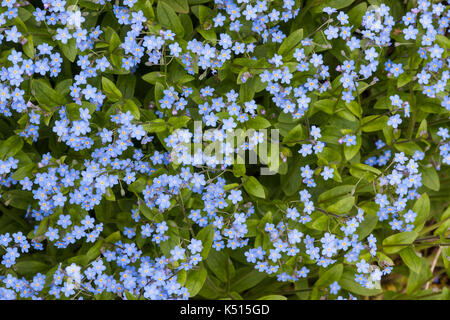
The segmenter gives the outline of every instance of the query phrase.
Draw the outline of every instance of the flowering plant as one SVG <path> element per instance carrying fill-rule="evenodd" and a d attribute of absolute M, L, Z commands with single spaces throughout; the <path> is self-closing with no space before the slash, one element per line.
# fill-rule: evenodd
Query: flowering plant
<path fill-rule="evenodd" d="M 189 298 L 278 299 L 350 299 L 372 297 L 419 299 L 423 296 L 448 299 L 448 289 L 432 285 L 433 279 L 444 282 L 448 273 L 450 211 L 449 202 L 449 71 L 448 6 L 438 1 L 320 0 L 129 0 L 109 2 L 104 0 L 2 0 L 0 14 L 0 195 L 0 299 L 185 299 Z"/>

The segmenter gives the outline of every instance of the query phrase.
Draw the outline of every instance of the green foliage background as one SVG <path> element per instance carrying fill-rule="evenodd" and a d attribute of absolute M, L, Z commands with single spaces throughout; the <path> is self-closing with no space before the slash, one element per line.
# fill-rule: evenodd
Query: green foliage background
<path fill-rule="evenodd" d="M 319 207 L 331 215 L 316 210 L 312 215 L 313 220 L 302 227 L 312 234 L 320 234 L 336 227 L 337 223 L 333 217 L 347 212 L 356 204 L 367 212 L 367 217 L 357 233 L 363 238 L 374 232 L 382 241 L 377 259 L 394 265 L 393 272 L 382 279 L 380 288 L 366 289 L 354 282 L 354 267 L 339 263 L 324 269 L 314 268 L 308 278 L 292 283 L 285 283 L 258 271 L 246 261 L 243 249 L 217 251 L 211 248 L 213 228 L 195 228 L 196 238 L 203 240 L 206 248 L 202 253 L 204 260 L 198 269 L 179 274 L 179 278 L 195 299 L 320 299 L 322 291 L 335 281 L 351 293 L 367 299 L 448 299 L 450 203 L 450 168 L 444 165 L 437 172 L 435 144 L 440 138 L 436 134 L 438 126 L 448 126 L 449 112 L 440 106 L 439 99 L 426 98 L 413 78 L 420 63 L 416 45 L 385 49 L 386 56 L 379 59 L 382 66 L 387 58 L 404 63 L 406 70 L 399 78 L 383 79 L 376 83 L 360 83 L 357 101 L 346 103 L 339 98 L 342 88 L 336 79 L 331 90 L 313 98 L 306 120 L 320 125 L 327 146 L 317 159 L 304 160 L 297 153 L 301 142 L 310 133 L 305 119 L 295 120 L 276 109 L 256 76 L 244 83 L 240 80 L 245 71 L 255 75 L 268 64 L 266 58 L 278 52 L 295 68 L 292 55 L 302 38 L 313 35 L 315 51 L 324 54 L 324 62 L 332 68 L 343 62 L 349 53 L 351 59 L 357 59 L 357 53 L 345 52 L 344 40 L 338 39 L 330 48 L 322 32 L 315 32 L 323 22 L 322 9 L 327 5 L 347 12 L 353 24 L 359 25 L 368 6 L 382 3 L 375 0 L 313 0 L 301 1 L 299 17 L 281 27 L 288 36 L 281 45 L 270 43 L 255 49 L 257 60 L 241 57 L 229 62 L 215 75 L 204 78 L 189 75 L 177 61 L 168 61 L 162 66 L 140 66 L 133 74 L 121 67 L 122 44 L 126 31 L 113 17 L 111 3 L 101 6 L 85 0 L 78 0 L 77 5 L 89 14 L 85 17 L 91 26 L 100 25 L 104 33 L 94 49 L 104 52 L 114 67 L 92 81 L 108 98 L 107 108 L 94 113 L 95 105 L 82 102 L 93 114 L 93 121 L 101 126 L 112 113 L 130 111 L 149 133 L 155 135 L 157 141 L 146 152 L 165 149 L 164 139 L 177 128 L 191 128 L 193 120 L 202 120 L 196 111 L 196 103 L 200 103 L 199 89 L 208 85 L 223 93 L 233 88 L 239 91 L 241 102 L 255 99 L 266 108 L 266 117 L 259 116 L 245 125 L 247 129 L 278 128 L 282 139 L 281 152 L 286 161 L 281 163 L 278 174 L 271 176 L 258 176 L 259 166 L 235 166 L 225 174 L 229 189 L 242 185 L 257 214 L 247 221 L 249 238 L 264 246 L 269 240 L 264 228 L 266 222 L 280 221 L 289 201 L 297 200 L 301 188 L 300 166 L 307 164 L 327 165 L 335 169 L 333 181 L 317 181 L 318 186 L 310 190 Z M 385 227 L 376 216 L 377 206 L 373 203 L 374 183 L 383 171 L 362 163 L 367 156 L 380 154 L 373 143 L 381 137 L 394 152 L 403 152 L 410 156 L 417 150 L 427 151 L 421 169 L 423 173 L 423 186 L 419 189 L 421 196 L 412 207 L 419 214 L 412 232 L 395 233 Z M 150 178 L 141 177 L 129 186 L 124 197 L 119 190 L 112 190 L 95 209 L 95 218 L 106 225 L 100 239 L 94 244 L 59 250 L 49 246 L 41 253 L 32 253 L 20 259 L 11 271 L 20 276 L 28 277 L 38 272 L 51 275 L 58 263 L 75 263 L 85 266 L 98 257 L 108 245 L 122 238 L 121 231 L 131 221 L 130 212 Z M 73 64 L 78 53 L 74 40 L 65 45 L 53 40 L 54 30 L 37 25 L 31 16 L 34 0 L 30 5 L 19 8 L 19 17 L 13 21 L 29 41 L 22 48 L 26 56 L 33 57 L 37 45 L 44 42 L 55 43 L 64 56 L 63 70 L 55 80 L 32 79 L 24 84 L 25 96 L 42 108 L 45 124 L 51 124 L 59 105 L 66 105 L 69 116 L 75 120 L 78 116 L 78 105 L 70 103 L 69 88 L 78 68 Z M 16 181 L 39 171 L 37 164 L 45 153 L 50 152 L 54 158 L 67 162 L 89 156 L 87 151 L 75 152 L 59 142 L 49 126 L 41 126 L 39 142 L 34 143 L 17 135 L 28 123 L 28 114 L 18 118 L 0 118 L 0 155 L 3 160 L 12 156 L 19 160 L 19 169 L 12 175 Z M 218 36 L 210 25 L 214 4 L 208 0 L 139 0 L 135 6 L 143 11 L 149 22 L 148 29 L 169 28 L 177 34 L 177 39 L 182 45 L 199 34 L 206 41 L 216 42 Z M 30 238 L 39 239 L 54 222 L 50 216 L 41 222 L 36 234 L 24 216 L 29 204 L 33 202 L 31 193 L 17 189 L 3 189 L 0 207 L 0 234 L 22 230 Z M 188 84 L 195 90 L 189 105 L 191 116 L 166 114 L 163 119 L 158 119 L 148 105 L 157 104 L 169 84 L 179 89 Z M 389 95 L 397 94 L 409 100 L 413 115 L 399 131 L 386 125 L 389 112 Z M 169 222 L 170 241 L 160 249 L 168 255 L 172 245 L 190 236 L 180 207 L 163 214 Z M 391 14 L 397 19 L 401 18 L 417 1 L 383 1 L 391 7 Z M 347 131 L 357 132 L 357 146 L 339 146 L 337 142 Z M 151 221 L 162 221 L 162 214 L 144 207 L 140 208 L 142 216 Z M 198 200 L 187 192 L 182 196 L 187 209 L 195 207 Z M 0 65 L 6 64 L 7 54 L 11 48 L 1 45 Z M 449 39 L 438 35 L 438 41 L 448 55 Z M 304 83 L 308 73 L 293 79 L 293 85 Z M 64 210 L 77 217 L 76 206 L 66 206 Z M 102 294 L 95 299 L 111 299 L 112 295 Z M 176 172 L 176 165 L 167 168 L 167 172 Z M 403 42 L 401 33 L 395 40 Z M 0 274 L 7 271 L 0 265 Z M 127 298 L 136 299 L 133 295 L 127 293 Z"/>

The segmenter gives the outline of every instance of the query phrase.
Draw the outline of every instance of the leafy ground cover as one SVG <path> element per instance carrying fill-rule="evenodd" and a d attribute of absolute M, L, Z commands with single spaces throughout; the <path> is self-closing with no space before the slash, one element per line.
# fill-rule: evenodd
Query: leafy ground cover
<path fill-rule="evenodd" d="M 441 299 L 448 300 L 450 201 L 449 69 L 448 4 L 439 1 L 319 0 L 129 0 L 110 2 L 102 0 L 1 0 L 0 19 L 0 299 Z"/>

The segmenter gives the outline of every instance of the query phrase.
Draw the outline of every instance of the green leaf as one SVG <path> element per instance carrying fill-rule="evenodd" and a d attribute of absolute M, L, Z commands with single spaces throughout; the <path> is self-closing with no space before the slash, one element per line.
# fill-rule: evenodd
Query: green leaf
<path fill-rule="evenodd" d="M 177 13 L 182 13 L 186 14 L 189 13 L 189 5 L 187 0 L 161 0 L 164 1 L 172 7 L 174 11 L 179 12 Z"/>
<path fill-rule="evenodd" d="M 328 201 L 333 200 L 344 195 L 346 195 L 350 193 L 354 188 L 354 186 L 352 185 L 342 185 L 333 188 L 324 192 L 320 194 L 318 198 L 318 202 L 321 203 Z"/>
<path fill-rule="evenodd" d="M 303 38 L 303 29 L 299 29 L 295 31 L 290 33 L 283 41 L 278 50 L 278 54 L 284 57 L 288 57 L 292 55 L 293 54 L 295 49 L 300 43 Z"/>
<path fill-rule="evenodd" d="M 196 30 L 202 35 L 204 39 L 209 41 L 213 43 L 216 43 L 217 39 L 217 36 L 213 29 L 205 30 L 201 28 L 197 28 Z"/>
<path fill-rule="evenodd" d="M 320 160 L 324 161 L 324 164 L 333 163 L 338 163 L 341 161 L 342 157 L 340 153 L 336 150 L 333 148 L 328 147 L 324 147 L 322 152 L 318 153 L 317 156 Z M 338 171 L 335 168 L 335 175 Z"/>
<path fill-rule="evenodd" d="M 352 164 L 352 167 L 360 170 L 367 171 L 373 173 L 377 175 L 381 175 L 381 171 L 378 169 L 365 164 L 359 163 L 354 163 L 356 164 Z"/>
<path fill-rule="evenodd" d="M 414 223 L 415 226 L 419 226 L 423 224 L 427 219 L 429 215 L 430 211 L 430 200 L 427 194 L 428 193 L 423 193 L 420 197 L 415 203 L 412 209 L 417 215 L 415 220 Z"/>
<path fill-rule="evenodd" d="M 400 75 L 397 80 L 397 88 L 399 88 L 409 83 L 413 78 L 413 74 L 411 73 L 407 73 L 405 72 Z"/>
<path fill-rule="evenodd" d="M 349 291 L 352 293 L 365 296 L 374 296 L 382 293 L 382 292 L 381 288 L 378 288 L 368 289 L 364 287 L 360 284 L 355 281 L 354 279 L 355 277 L 355 273 L 351 271 L 345 271 L 338 282 L 341 287 L 345 290 Z"/>
<path fill-rule="evenodd" d="M 450 49 L 450 39 L 444 35 L 439 35 L 441 34 L 437 35 L 436 36 L 436 41 L 440 47 L 446 49 Z"/>
<path fill-rule="evenodd" d="M 119 75 L 117 81 L 117 86 L 119 90 L 120 90 L 122 94 L 124 99 L 132 99 L 134 96 L 135 89 L 136 83 L 136 76 L 134 75 L 128 74 L 130 75 Z"/>
<path fill-rule="evenodd" d="M 30 233 L 26 236 L 29 238 L 34 239 L 43 235 L 47 232 L 49 224 L 49 217 L 45 217 L 40 223 L 36 231 L 30 231 Z"/>
<path fill-rule="evenodd" d="M 172 117 L 168 119 L 168 124 L 170 124 L 174 129 L 178 129 L 186 126 L 190 119 L 188 116 L 182 116 L 178 117 Z"/>
<path fill-rule="evenodd" d="M 429 280 L 432 275 L 430 270 L 430 266 L 428 264 L 426 259 L 421 259 L 420 257 L 420 267 L 417 272 L 413 271 L 413 269 L 410 269 L 410 273 L 408 277 L 408 281 L 406 289 L 406 293 L 410 295 L 421 288 L 426 281 Z M 419 261 L 415 261 L 416 264 Z M 414 267 L 417 268 L 417 266 Z"/>
<path fill-rule="evenodd" d="M 242 179 L 244 183 L 243 185 L 245 189 L 249 194 L 259 198 L 265 198 L 265 193 L 264 188 L 256 178 L 252 176 L 246 176 L 242 178 Z"/>
<path fill-rule="evenodd" d="M 21 21 L 26 22 L 32 15 L 32 13 L 24 7 L 19 7 L 18 10 L 18 16 L 20 17 Z"/>
<path fill-rule="evenodd" d="M 304 135 L 303 128 L 301 124 L 299 124 L 289 131 L 287 135 L 283 138 L 283 144 L 285 144 L 289 146 L 292 146 L 296 144 L 301 142 L 300 140 L 304 139 Z"/>
<path fill-rule="evenodd" d="M 338 214 L 341 214 L 348 213 L 352 208 L 355 203 L 355 197 L 351 196 L 346 198 L 338 200 L 337 202 L 327 207 L 327 211 Z"/>
<path fill-rule="evenodd" d="M 164 85 L 159 82 L 157 82 L 155 83 L 154 92 L 156 105 L 160 108 L 160 104 L 159 100 L 161 100 L 164 96 Z"/>
<path fill-rule="evenodd" d="M 435 230 L 434 234 L 437 235 L 442 235 L 447 232 L 450 228 L 450 205 L 444 212 L 441 216 L 440 220 L 442 223 L 439 227 L 439 228 Z"/>
<path fill-rule="evenodd" d="M 41 107 L 47 107 L 46 109 L 49 111 L 48 107 L 54 107 L 66 104 L 65 98 L 51 87 L 45 80 L 41 79 L 33 79 L 32 84 L 32 91 L 31 93 L 35 96 Z"/>
<path fill-rule="evenodd" d="M 362 142 L 361 137 L 362 136 L 357 135 L 356 138 L 356 145 L 346 146 L 348 145 L 344 144 L 344 155 L 346 160 L 350 160 L 351 159 L 357 154 L 361 147 Z"/>
<path fill-rule="evenodd" d="M 16 17 L 9 23 L 14 24 L 15 24 L 17 28 L 21 33 L 26 34 L 28 33 L 28 29 L 26 25 L 24 23 L 20 17 Z"/>
<path fill-rule="evenodd" d="M 163 82 L 166 75 L 164 72 L 156 71 L 145 74 L 145 75 L 142 76 L 142 79 L 147 82 L 151 84 L 156 84 L 156 82 Z"/>
<path fill-rule="evenodd" d="M 205 262 L 210 270 L 217 276 L 217 278 L 223 282 L 227 282 L 228 274 L 227 268 L 229 267 L 229 260 L 227 256 L 224 252 L 224 250 L 218 251 L 217 252 L 214 248 L 213 250 L 211 250 L 208 257 L 205 261 Z"/>
<path fill-rule="evenodd" d="M 379 263 L 383 263 L 391 266 L 395 264 L 394 263 L 391 258 L 386 255 L 380 251 L 379 250 L 376 254 L 379 260 Z"/>
<path fill-rule="evenodd" d="M 0 145 L 0 157 L 6 160 L 10 157 L 14 157 L 22 148 L 24 144 L 24 142 L 22 138 L 16 135 L 13 135 L 6 140 L 1 142 Z"/>
<path fill-rule="evenodd" d="M 151 209 L 144 203 L 140 203 L 139 208 L 139 210 L 149 221 L 154 222 L 159 222 L 158 215 L 154 210 L 155 209 Z"/>
<path fill-rule="evenodd" d="M 240 87 L 239 96 L 241 102 L 243 103 L 249 101 L 253 99 L 256 92 L 255 82 L 254 81 L 255 77 L 248 79 L 246 83 L 241 83 Z M 241 77 L 237 78 L 240 79 L 240 78 Z"/>
<path fill-rule="evenodd" d="M 315 211 L 312 220 L 305 225 L 310 228 L 321 231 L 326 231 L 328 228 L 330 221 L 329 216 L 322 213 L 318 211 Z"/>
<path fill-rule="evenodd" d="M 64 55 L 69 61 L 74 62 L 77 54 L 78 48 L 77 50 L 76 43 L 76 39 L 74 38 L 72 38 L 68 40 L 66 44 L 64 44 L 60 41 L 58 41 L 58 45 Z"/>
<path fill-rule="evenodd" d="M 313 3 L 317 4 L 311 8 L 311 12 L 316 13 L 321 13 L 323 9 L 324 8 L 328 6 L 332 8 L 339 9 L 341 9 L 349 6 L 356 0 L 329 0 L 325 1 L 317 1 Z"/>
<path fill-rule="evenodd" d="M 98 257 L 101 253 L 101 251 L 100 250 L 103 244 L 103 240 L 100 240 L 95 243 L 95 244 L 91 246 L 85 255 L 86 259 L 85 262 L 86 264 Z"/>
<path fill-rule="evenodd" d="M 375 214 L 367 214 L 363 221 L 360 224 L 358 228 L 357 234 L 359 235 L 359 239 L 363 239 L 369 235 L 375 228 L 377 224 L 378 220 L 378 216 Z"/>
<path fill-rule="evenodd" d="M 33 200 L 33 199 L 30 192 L 19 190 L 11 190 L 4 193 L 3 193 L 1 198 L 3 203 L 8 206 L 11 206 L 15 208 L 26 210 Z"/>
<path fill-rule="evenodd" d="M 137 297 L 130 293 L 129 291 L 125 290 L 124 293 L 127 300 L 137 300 Z"/>
<path fill-rule="evenodd" d="M 19 181 L 25 178 L 26 177 L 30 177 L 32 173 L 32 171 L 36 168 L 37 164 L 35 163 L 30 163 L 28 164 L 23 166 L 17 169 L 12 176 L 12 179 Z"/>
<path fill-rule="evenodd" d="M 206 21 L 207 18 L 212 16 L 212 9 L 208 7 L 203 5 L 198 5 L 200 6 L 195 6 L 191 7 L 191 9 L 194 14 L 198 19 L 201 25 L 203 25 Z"/>
<path fill-rule="evenodd" d="M 194 297 L 200 291 L 203 286 L 207 276 L 207 271 L 205 267 L 204 267 L 202 263 L 201 266 L 199 270 L 192 270 L 188 271 L 185 285 L 191 297 Z"/>
<path fill-rule="evenodd" d="M 230 290 L 232 291 L 241 292 L 254 287 L 264 279 L 267 278 L 265 274 L 251 267 L 246 268 L 242 268 L 237 271 L 235 276 L 231 281 L 231 285 Z"/>
<path fill-rule="evenodd" d="M 313 108 L 324 112 L 330 115 L 334 113 L 334 108 L 337 102 L 335 100 L 329 99 L 322 99 L 317 101 L 313 104 Z"/>
<path fill-rule="evenodd" d="M 129 185 L 128 184 L 128 189 L 133 192 L 139 193 L 142 192 L 147 185 L 147 181 L 146 177 L 141 177 L 135 181 Z"/>
<path fill-rule="evenodd" d="M 135 120 L 139 120 L 140 118 L 140 112 L 138 107 L 133 100 L 129 99 L 127 100 L 126 100 L 124 104 L 120 107 L 121 111 L 125 113 L 129 111 L 133 116 Z"/>
<path fill-rule="evenodd" d="M 105 30 L 105 39 L 109 44 L 108 51 L 110 54 L 110 59 L 112 63 L 113 66 L 120 69 L 122 66 L 122 55 L 120 54 L 122 50 L 119 46 L 121 45 L 121 41 L 120 38 L 116 32 L 112 28 L 108 26 Z"/>
<path fill-rule="evenodd" d="M 450 263 L 450 258 L 449 260 L 450 254 L 450 247 L 448 246 L 446 246 L 442 248 L 442 259 L 444 263 L 444 266 L 447 271 L 447 275 L 449 273 Z"/>
<path fill-rule="evenodd" d="M 355 26 L 358 27 L 360 26 L 365 13 L 367 10 L 367 4 L 364 2 L 357 5 L 350 10 L 348 12 L 349 20 L 350 24 Z"/>
<path fill-rule="evenodd" d="M 405 153 L 408 155 L 412 156 L 417 151 L 421 151 L 421 148 L 415 143 L 411 141 L 404 142 L 406 141 L 404 140 L 399 140 L 398 143 L 395 143 L 394 146 L 397 150 Z"/>
<path fill-rule="evenodd" d="M 258 115 L 254 118 L 249 119 L 246 123 L 247 127 L 253 129 L 258 130 L 267 128 L 271 126 L 271 123 L 265 118 L 261 116 Z"/>
<path fill-rule="evenodd" d="M 191 5 L 195 5 L 202 4 L 210 2 L 212 2 L 212 0 L 188 0 L 188 3 Z"/>
<path fill-rule="evenodd" d="M 27 260 L 23 260 L 17 261 L 13 268 L 15 269 L 18 274 L 25 276 L 31 276 L 36 274 L 37 273 L 47 270 L 48 266 L 46 263 L 39 261 L 31 260 Z"/>
<path fill-rule="evenodd" d="M 370 116 L 364 117 L 361 122 L 361 127 L 363 132 L 373 132 L 381 130 L 387 125 L 388 117 L 384 115 L 380 116 L 381 115 L 372 115 Z"/>
<path fill-rule="evenodd" d="M 59 94 L 64 95 L 69 94 L 71 90 L 70 89 L 71 84 L 72 86 L 73 80 L 69 78 L 58 82 L 55 86 L 55 92 L 56 90 Z"/>
<path fill-rule="evenodd" d="M 109 52 L 111 53 L 117 49 L 120 46 L 121 42 L 120 38 L 114 29 L 108 26 L 108 27 L 105 28 L 105 38 L 108 43 L 109 41 Z"/>
<path fill-rule="evenodd" d="M 399 253 L 402 259 L 409 268 L 414 272 L 420 272 L 421 264 L 422 264 L 421 259 L 422 258 L 418 257 L 415 251 L 412 247 L 407 247 L 400 251 Z"/>
<path fill-rule="evenodd" d="M 120 231 L 115 231 L 105 238 L 105 243 L 114 243 L 120 240 L 121 239 L 121 235 Z"/>
<path fill-rule="evenodd" d="M 343 264 L 338 264 L 333 266 L 329 269 L 324 272 L 315 283 L 313 287 L 326 287 L 333 283 L 334 281 L 338 281 L 341 277 L 343 272 Z"/>
<path fill-rule="evenodd" d="M 403 232 L 392 235 L 384 239 L 382 243 L 384 252 L 391 254 L 396 253 L 405 248 L 405 245 L 408 245 L 413 243 L 416 238 L 417 238 L 418 234 L 416 231 L 410 231 L 406 232 Z"/>
<path fill-rule="evenodd" d="M 102 85 L 103 91 L 106 95 L 109 100 L 113 102 L 117 102 L 118 101 L 122 98 L 122 94 L 120 91 L 112 81 L 105 77 L 102 77 Z"/>
<path fill-rule="evenodd" d="M 164 119 L 155 119 L 144 124 L 143 127 L 146 132 L 153 133 L 162 132 L 166 130 L 167 129 L 167 125 Z"/>
<path fill-rule="evenodd" d="M 423 185 L 430 189 L 435 191 L 439 191 L 440 189 L 440 182 L 439 177 L 434 167 L 422 167 L 420 171 L 422 172 L 422 181 Z"/>
<path fill-rule="evenodd" d="M 427 130 L 428 126 L 427 121 L 426 119 L 423 119 L 420 124 L 416 134 L 416 138 L 423 137 L 427 137 L 428 135 Z"/>
<path fill-rule="evenodd" d="M 208 226 L 200 230 L 196 237 L 197 239 L 202 241 L 203 250 L 202 248 L 201 255 L 204 260 L 205 259 L 207 258 L 211 248 L 214 238 L 214 228 L 212 225 L 208 225 Z"/>
<path fill-rule="evenodd" d="M 23 46 L 23 50 L 26 55 L 30 58 L 34 59 L 35 53 L 35 51 L 33 37 L 31 34 L 27 36 L 26 40 L 27 40 L 25 44 Z"/>
<path fill-rule="evenodd" d="M 362 109 L 360 105 L 355 101 L 350 101 L 349 103 L 345 103 L 345 107 L 357 117 L 360 118 L 362 115 Z"/>
<path fill-rule="evenodd" d="M 235 177 L 239 177 L 244 176 L 246 172 L 246 168 L 245 164 L 241 164 L 237 163 L 233 165 L 233 173 Z"/>
<path fill-rule="evenodd" d="M 261 297 L 256 300 L 286 300 L 288 299 L 284 296 L 280 295 L 268 295 Z"/>
<path fill-rule="evenodd" d="M 179 18 L 175 12 L 170 5 L 163 1 L 158 1 L 157 8 L 157 17 L 160 24 L 165 27 L 169 29 L 173 32 L 178 36 L 183 37 L 184 35 L 184 29 Z"/>
<path fill-rule="evenodd" d="M 88 109 L 90 114 L 91 114 L 95 111 L 97 107 L 93 104 L 89 102 L 83 101 L 82 100 L 81 105 L 80 105 L 76 103 L 71 103 L 66 105 L 66 109 L 69 119 L 74 120 L 80 120 L 80 108 Z"/>

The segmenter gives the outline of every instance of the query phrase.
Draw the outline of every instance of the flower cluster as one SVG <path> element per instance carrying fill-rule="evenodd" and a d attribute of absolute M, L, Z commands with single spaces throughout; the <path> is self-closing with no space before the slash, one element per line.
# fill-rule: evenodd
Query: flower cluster
<path fill-rule="evenodd" d="M 355 299 L 354 293 L 379 294 L 381 277 L 391 273 L 393 261 L 383 253 L 386 235 L 419 233 L 428 215 L 418 203 L 429 200 L 426 190 L 440 190 L 437 172 L 450 163 L 448 71 L 448 6 L 423 0 L 400 17 L 384 4 L 368 7 L 364 1 L 348 11 L 321 5 L 313 9 L 293 0 L 215 0 L 192 6 L 187 2 L 127 0 L 112 3 L 102 0 L 85 1 L 45 0 L 37 8 L 23 0 L 3 1 L 0 16 L 0 109 L 2 120 L 0 151 L 1 201 L 0 234 L 0 299 L 32 298 L 183 299 L 209 293 L 195 274 L 213 273 L 210 282 L 221 288 L 223 267 L 229 279 L 238 265 L 243 272 L 264 273 L 275 280 L 308 287 L 308 279 L 318 279 L 311 295 L 316 299 L 320 291 L 338 299 Z M 265 146 L 277 143 L 283 150 L 260 152 Z M 283 137 L 274 142 L 275 135 L 262 130 L 273 127 Z M 266 164 L 273 176 L 254 173 Z M 237 161 L 254 155 L 258 162 L 248 164 Z"/>

